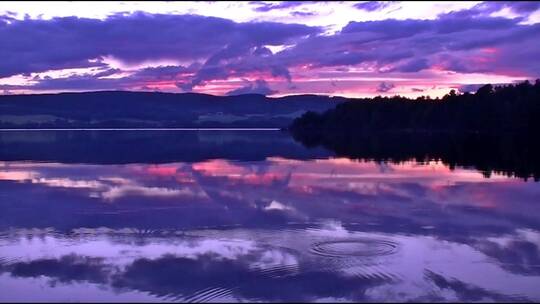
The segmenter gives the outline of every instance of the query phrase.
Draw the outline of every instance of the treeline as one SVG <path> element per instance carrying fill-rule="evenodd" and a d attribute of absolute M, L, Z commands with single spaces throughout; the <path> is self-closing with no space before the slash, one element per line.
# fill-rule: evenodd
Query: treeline
<path fill-rule="evenodd" d="M 459 167 L 473 168 L 483 173 L 485 177 L 489 177 L 493 174 L 502 174 L 507 176 L 540 181 L 540 142 L 535 138 L 521 134 L 513 134 L 493 135 L 468 133 L 464 134 L 441 133 L 389 133 L 359 134 L 352 134 L 321 138 L 292 133 L 295 139 L 308 147 L 314 147 L 321 146 L 334 152 L 339 157 L 344 157 L 366 161 L 388 162 L 397 164 L 413 160 L 421 163 L 433 160 L 441 161 L 452 169 Z"/>
<path fill-rule="evenodd" d="M 388 98 L 384 97 L 345 102 L 321 114 L 309 112 L 294 120 L 289 128 L 295 139 L 307 146 L 323 146 L 334 151 L 339 156 L 361 159 L 398 162 L 414 159 L 418 161 L 440 160 L 451 167 L 460 166 L 476 168 L 488 176 L 495 172 L 523 178 L 540 179 L 540 144 L 538 140 L 540 133 L 540 79 L 534 85 L 528 82 L 498 87 L 486 85 L 473 94 L 457 94 L 454 90 L 439 100 L 426 97 L 411 99 L 397 96 Z"/>
<path fill-rule="evenodd" d="M 424 96 L 412 99 L 399 96 L 389 97 L 376 97 L 372 99 L 353 100 L 339 104 L 334 108 L 321 113 L 310 111 L 293 121 L 289 129 L 297 133 L 304 132 L 314 133 L 326 136 L 332 136 L 350 132 L 371 134 L 375 132 L 464 132 L 497 134 L 503 132 L 535 132 L 540 130 L 540 80 L 536 80 L 534 85 L 527 81 L 518 84 L 494 87 L 488 84 L 478 89 L 476 93 L 457 94 L 455 90 L 441 98 L 432 99 Z"/>

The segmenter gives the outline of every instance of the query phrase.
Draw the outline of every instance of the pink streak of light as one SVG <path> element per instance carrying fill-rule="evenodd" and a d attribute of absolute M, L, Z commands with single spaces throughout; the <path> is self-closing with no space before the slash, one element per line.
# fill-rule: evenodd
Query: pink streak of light
<path fill-rule="evenodd" d="M 200 171 L 203 175 L 210 176 L 225 177 L 231 181 L 257 185 L 268 185 L 278 180 L 283 180 L 285 177 L 285 173 L 265 173 L 261 174 L 253 173 L 247 168 L 235 165 L 229 162 L 222 160 L 214 160 L 210 161 L 193 164 L 192 167 L 195 171 Z"/>
<path fill-rule="evenodd" d="M 153 166 L 135 166 L 130 169 L 146 177 L 153 178 L 174 178 L 177 182 L 184 183 L 193 183 L 195 182 L 192 177 L 188 172 L 181 172 L 177 166 L 159 165 Z"/>
<path fill-rule="evenodd" d="M 174 176 L 177 174 L 177 167 L 167 166 L 151 166 L 146 169 L 146 173 L 150 174 L 151 175 L 163 177 Z"/>
<path fill-rule="evenodd" d="M 237 175 L 241 175 L 249 173 L 247 169 L 243 167 L 235 165 L 227 161 L 223 160 L 212 160 L 210 161 L 200 162 L 192 165 L 192 169 L 206 175 L 213 176 L 217 176 L 230 175 L 232 174 Z"/>
<path fill-rule="evenodd" d="M 497 53 L 500 51 L 496 48 L 490 47 L 486 48 L 481 49 L 482 52 L 487 53 L 494 54 L 492 53 Z"/>

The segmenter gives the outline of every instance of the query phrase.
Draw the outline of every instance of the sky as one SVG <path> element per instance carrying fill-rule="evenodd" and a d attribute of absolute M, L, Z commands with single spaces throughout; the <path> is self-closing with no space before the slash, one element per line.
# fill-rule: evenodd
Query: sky
<path fill-rule="evenodd" d="M 292 1 L 135 2 L 7 2 L 0 2 L 0 94 L 18 94 L 114 90 L 206 93 L 216 95 L 232 95 L 254 93 L 275 96 L 302 94 L 317 94 L 351 97 L 391 96 L 396 95 L 414 97 L 425 95 L 439 98 L 453 89 L 461 92 L 474 90 L 484 83 L 500 84 L 540 78 L 540 2 L 464 2 Z"/>

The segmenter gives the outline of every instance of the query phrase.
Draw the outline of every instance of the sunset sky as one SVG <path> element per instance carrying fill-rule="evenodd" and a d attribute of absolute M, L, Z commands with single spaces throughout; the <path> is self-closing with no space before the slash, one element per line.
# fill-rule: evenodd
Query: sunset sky
<path fill-rule="evenodd" d="M 441 96 L 453 88 L 462 91 L 473 90 L 485 83 L 499 84 L 540 78 L 540 2 L 335 2 L 311 1 L 299 2 L 241 1 L 231 2 L 0 2 L 0 94 L 12 94 L 78 91 L 116 90 L 208 93 L 218 95 L 257 93 L 273 96 L 309 93 L 353 97 L 364 97 L 396 94 L 413 97 L 422 95 Z"/>

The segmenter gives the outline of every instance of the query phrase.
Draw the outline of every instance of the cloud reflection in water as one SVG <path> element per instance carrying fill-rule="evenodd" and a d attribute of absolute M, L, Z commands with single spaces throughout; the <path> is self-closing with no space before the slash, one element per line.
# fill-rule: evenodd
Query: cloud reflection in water
<path fill-rule="evenodd" d="M 160 165 L 98 165 L 10 162 L 0 163 L 0 229 L 0 283 L 4 286 L 30 286 L 47 283 L 50 288 L 30 293 L 2 293 L 0 300 L 37 300 L 52 288 L 65 296 L 63 286 L 70 286 L 73 299 L 78 299 L 77 288 L 96 287 L 86 299 L 140 299 L 213 301 L 310 301 L 321 300 L 370 301 L 408 300 L 503 301 L 540 300 L 536 286 L 540 283 L 540 220 L 535 212 L 540 196 L 540 185 L 494 174 L 489 180 L 477 171 L 460 168 L 452 170 L 438 162 L 391 164 L 352 161 L 345 159 L 291 160 L 283 158 L 268 158 L 264 161 L 236 161 L 219 159 L 188 163 L 172 163 Z"/>

